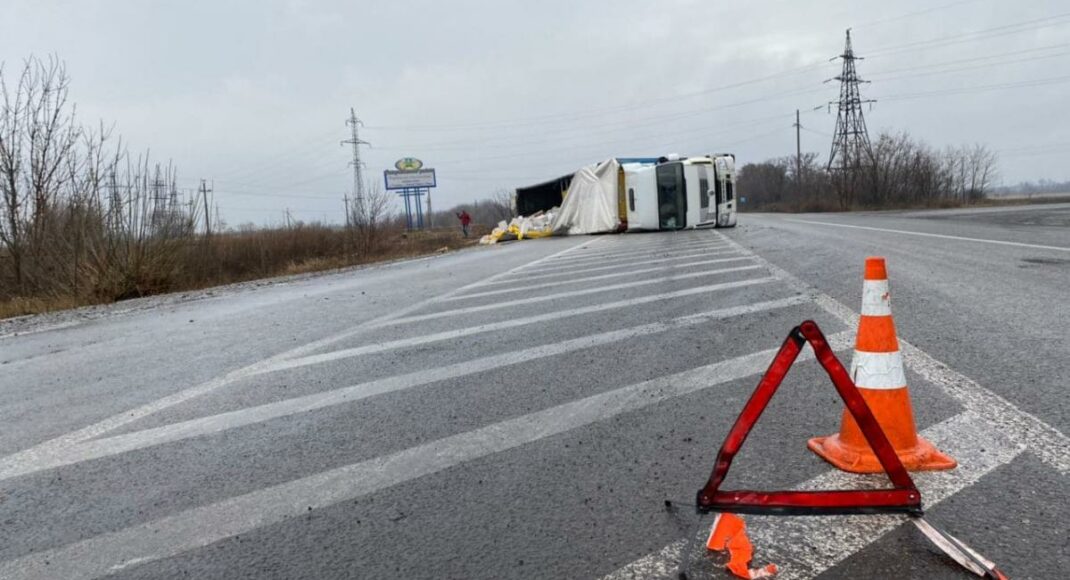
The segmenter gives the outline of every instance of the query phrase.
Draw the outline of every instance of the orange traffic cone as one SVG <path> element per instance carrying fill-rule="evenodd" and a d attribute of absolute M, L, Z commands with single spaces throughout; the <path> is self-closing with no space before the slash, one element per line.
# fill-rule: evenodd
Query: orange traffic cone
<path fill-rule="evenodd" d="M 938 450 L 930 443 L 917 435 L 902 360 L 890 307 L 890 295 L 884 257 L 868 257 L 865 268 L 862 309 L 850 372 L 855 383 L 906 469 L 913 471 L 944 470 L 956 467 L 956 461 Z M 884 471 L 853 417 L 844 410 L 839 434 L 809 439 L 808 448 L 841 470 L 857 473 L 878 473 Z"/>
<path fill-rule="evenodd" d="M 746 534 L 746 527 L 744 521 L 737 515 L 730 513 L 719 513 L 711 529 L 707 542 L 707 549 L 713 551 L 729 550 L 730 560 L 725 567 L 735 576 L 750 580 L 771 577 L 779 571 L 775 564 L 769 564 L 763 567 L 753 569 L 749 567 L 753 554 L 753 547 Z"/>

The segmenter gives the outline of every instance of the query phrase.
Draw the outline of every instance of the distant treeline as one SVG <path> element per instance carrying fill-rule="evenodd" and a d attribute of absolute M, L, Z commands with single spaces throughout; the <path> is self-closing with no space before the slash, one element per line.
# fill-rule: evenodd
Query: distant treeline
<path fill-rule="evenodd" d="M 997 187 L 992 190 L 993 196 L 1017 196 L 1022 195 L 1027 196 L 1037 194 L 1070 193 L 1070 181 L 1055 181 L 1042 179 L 1036 182 L 1031 182 L 1027 181 L 1014 185 Z"/>
<path fill-rule="evenodd" d="M 893 134 L 883 133 L 873 142 L 871 154 L 848 175 L 836 171 L 828 172 L 816 153 L 805 153 L 799 165 L 794 155 L 743 165 L 737 177 L 740 195 L 747 200 L 741 204 L 741 210 L 786 211 L 842 211 L 846 210 L 921 207 L 946 207 L 971 203 L 984 198 L 991 192 L 996 176 L 996 155 L 983 145 L 956 147 L 936 150 L 904 133 Z"/>

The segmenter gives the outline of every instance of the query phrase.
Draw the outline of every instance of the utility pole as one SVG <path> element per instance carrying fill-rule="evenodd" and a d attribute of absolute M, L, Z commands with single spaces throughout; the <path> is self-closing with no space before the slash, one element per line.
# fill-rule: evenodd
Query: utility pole
<path fill-rule="evenodd" d="M 214 187 L 210 189 L 208 188 L 206 180 L 201 178 L 200 191 L 202 197 L 204 210 L 206 231 L 206 236 L 211 237 L 211 218 L 208 199 L 208 193 L 214 190 Z"/>
<path fill-rule="evenodd" d="M 345 206 L 345 219 L 346 227 L 348 230 L 351 226 L 350 220 L 349 199 L 348 194 L 344 194 L 343 198 Z"/>
<path fill-rule="evenodd" d="M 431 189 L 427 187 L 426 191 L 427 199 L 427 214 L 428 218 L 429 228 L 433 230 L 433 214 L 431 200 Z"/>
<path fill-rule="evenodd" d="M 800 133 L 801 129 L 800 118 L 800 113 L 798 109 L 796 109 L 796 120 L 793 126 L 796 130 L 796 174 L 797 188 L 801 188 L 802 177 L 801 170 L 801 140 Z"/>
<path fill-rule="evenodd" d="M 363 221 L 366 219 L 365 212 L 365 202 L 363 173 L 363 164 L 360 158 L 360 145 L 366 145 L 370 147 L 371 144 L 359 138 L 358 127 L 363 126 L 362 121 L 357 117 L 352 107 L 349 119 L 345 122 L 351 129 L 351 138 L 341 142 L 342 145 L 352 145 L 353 153 L 353 160 L 350 162 L 353 167 L 354 178 L 353 194 L 357 220 Z"/>
<path fill-rule="evenodd" d="M 833 79 L 840 81 L 840 100 L 829 102 L 838 106 L 837 122 L 827 169 L 839 178 L 841 206 L 845 209 L 851 202 L 864 157 L 867 162 L 873 158 L 862 108 L 863 103 L 873 103 L 875 100 L 862 100 L 858 85 L 868 83 L 858 77 L 855 62 L 863 59 L 854 55 L 851 42 L 850 29 L 847 29 L 844 53 L 830 60 L 842 59 L 843 63 L 841 74 Z"/>
<path fill-rule="evenodd" d="M 157 228 L 165 218 L 166 210 L 162 208 L 166 203 L 166 199 L 163 195 L 163 189 L 166 184 L 161 178 L 160 169 L 159 165 L 156 164 L 154 178 L 151 184 L 153 195 L 153 207 L 151 217 L 152 226 Z"/>
<path fill-rule="evenodd" d="M 111 193 L 109 207 L 109 224 L 113 232 L 119 230 L 122 218 L 122 209 L 123 201 L 120 193 L 115 169 L 113 167 L 109 173 L 109 188 Z"/>

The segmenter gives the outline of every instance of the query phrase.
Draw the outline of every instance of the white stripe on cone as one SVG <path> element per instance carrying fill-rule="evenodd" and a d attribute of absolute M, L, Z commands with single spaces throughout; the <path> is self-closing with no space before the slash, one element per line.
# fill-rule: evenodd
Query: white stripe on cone
<path fill-rule="evenodd" d="M 891 316 L 890 293 L 889 284 L 887 280 L 865 280 L 864 282 L 861 314 L 867 316 Z"/>
<path fill-rule="evenodd" d="M 900 352 L 879 353 L 860 351 L 856 350 L 852 359 L 850 373 L 856 385 L 860 388 L 879 390 L 888 390 L 902 388 L 907 385 L 903 367 L 903 360 Z"/>

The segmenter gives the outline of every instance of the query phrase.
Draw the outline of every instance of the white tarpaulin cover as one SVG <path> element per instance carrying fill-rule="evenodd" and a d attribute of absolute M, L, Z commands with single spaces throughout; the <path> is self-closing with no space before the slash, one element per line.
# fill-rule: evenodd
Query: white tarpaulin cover
<path fill-rule="evenodd" d="M 584 167 L 575 173 L 558 213 L 553 222 L 552 228 L 554 235 L 575 235 L 614 232 L 619 226 L 617 185 L 619 164 L 614 158 L 595 165 Z"/>

